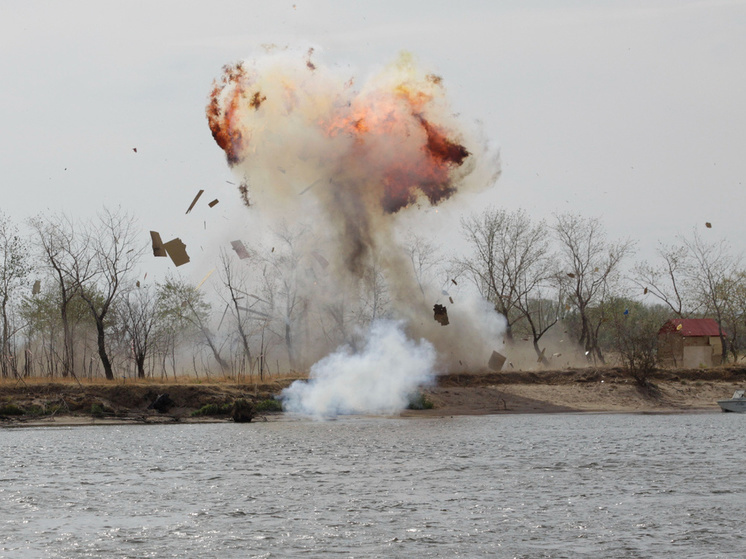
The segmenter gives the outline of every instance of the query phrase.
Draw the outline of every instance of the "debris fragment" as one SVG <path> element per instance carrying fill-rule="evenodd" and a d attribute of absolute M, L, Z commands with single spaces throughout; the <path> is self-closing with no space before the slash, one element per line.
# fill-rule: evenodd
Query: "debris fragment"
<path fill-rule="evenodd" d="M 575 278 L 576 277 L 574 273 L 567 273 L 567 276 L 571 278 Z"/>
<path fill-rule="evenodd" d="M 646 295 L 648 293 L 648 289 L 646 286 L 644 289 L 644 293 L 642 294 Z"/>
<path fill-rule="evenodd" d="M 40 293 L 40 288 L 41 284 L 40 280 L 36 280 L 32 288 L 32 295 L 35 295 Z"/>
<path fill-rule="evenodd" d="M 189 262 L 190 259 L 186 251 L 186 245 L 182 242 L 180 238 L 176 238 L 162 245 L 168 255 L 172 260 L 174 264 L 178 267 Z"/>
<path fill-rule="evenodd" d="M 197 285 L 195 289 L 198 290 L 205 282 L 215 270 L 215 268 L 211 269 L 206 275 Z"/>
<path fill-rule="evenodd" d="M 537 363 L 541 363 L 545 358 L 546 347 L 544 348 L 543 348 L 537 360 Z"/>
<path fill-rule="evenodd" d="M 304 194 L 309 190 L 321 182 L 321 179 L 318 179 L 305 188 L 300 192 L 299 191 L 299 195 L 303 195 Z"/>
<path fill-rule="evenodd" d="M 451 304 L 454 304 L 454 302 L 453 298 L 449 296 L 449 300 Z"/>
<path fill-rule="evenodd" d="M 705 225 L 707 228 L 711 228 L 712 226 L 713 225 L 709 222 L 706 222 Z"/>
<path fill-rule="evenodd" d="M 139 280 L 137 280 L 136 283 L 136 287 L 139 288 L 140 288 L 141 285 Z"/>
<path fill-rule="evenodd" d="M 493 350 L 490 358 L 488 362 L 488 366 L 491 370 L 496 371 L 501 370 L 507 358 L 498 352 Z"/>
<path fill-rule="evenodd" d="M 433 308 L 434 314 L 434 319 L 438 322 L 443 326 L 449 325 L 449 321 L 446 307 L 442 305 L 435 304 Z"/>
<path fill-rule="evenodd" d="M 683 328 L 683 324 L 679 324 L 678 326 L 677 324 L 676 330 L 678 331 L 682 329 Z"/>
<path fill-rule="evenodd" d="M 219 200 L 217 199 L 215 199 L 207 204 L 211 208 L 218 204 L 219 202 Z"/>
<path fill-rule="evenodd" d="M 150 231 L 151 236 L 153 253 L 155 257 L 166 257 L 167 255 L 161 238 L 159 233 L 154 231 Z"/>
<path fill-rule="evenodd" d="M 456 281 L 454 280 L 456 279 L 451 279 L 451 281 L 454 285 L 458 285 Z"/>
<path fill-rule="evenodd" d="M 131 149 L 133 149 L 133 152 L 137 153 L 137 148 L 135 147 Z"/>
<path fill-rule="evenodd" d="M 311 254 L 312 254 L 322 268 L 326 269 L 328 267 L 329 263 L 318 251 L 314 250 Z"/>
<path fill-rule="evenodd" d="M 186 212 L 186 214 L 190 213 L 190 212 L 196 204 L 199 199 L 205 190 L 201 189 L 200 189 L 197 194 L 188 208 Z"/>
<path fill-rule="evenodd" d="M 233 249 L 237 254 L 240 259 L 246 259 L 251 257 L 241 240 L 231 241 L 231 245 Z"/>

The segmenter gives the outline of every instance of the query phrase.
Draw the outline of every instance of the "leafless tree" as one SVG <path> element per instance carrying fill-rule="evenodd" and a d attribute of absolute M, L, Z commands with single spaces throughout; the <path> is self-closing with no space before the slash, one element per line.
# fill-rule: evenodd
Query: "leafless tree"
<path fill-rule="evenodd" d="M 549 232 L 545 222 L 533 223 L 525 211 L 521 210 L 512 213 L 494 208 L 462 220 L 462 229 L 473 253 L 467 257 L 456 259 L 456 266 L 465 272 L 476 286 L 483 297 L 494 305 L 495 310 L 506 317 L 508 328 L 506 335 L 508 342 L 512 341 L 512 329 L 516 322 L 526 317 L 526 313 L 532 310 L 528 299 L 556 273 L 552 262 Z"/>
<path fill-rule="evenodd" d="M 2 329 L 0 339 L 0 367 L 3 377 L 8 376 L 11 371 L 17 375 L 17 365 L 11 341 L 15 332 L 11 319 L 11 301 L 29 274 L 28 259 L 28 248 L 26 243 L 20 236 L 17 229 L 5 215 L 0 212 L 0 311 L 2 322 Z"/>
<path fill-rule="evenodd" d="M 653 297 L 659 300 L 677 316 L 681 318 L 687 318 L 698 311 L 702 305 L 693 296 L 688 274 L 690 267 L 688 263 L 689 252 L 686 246 L 680 245 L 667 245 L 660 243 L 656 251 L 660 262 L 657 266 L 644 262 L 637 264 L 633 271 L 632 280 L 644 294 L 650 293 Z"/>
<path fill-rule="evenodd" d="M 36 244 L 42 255 L 42 261 L 49 272 L 58 294 L 58 308 L 63 330 L 63 344 L 62 373 L 63 377 L 74 374 L 75 352 L 73 325 L 69 316 L 71 303 L 79 290 L 74 274 L 75 262 L 86 258 L 84 252 L 87 247 L 82 243 L 76 242 L 77 234 L 74 222 L 65 215 L 61 214 L 47 218 L 37 217 L 30 220 L 30 224 L 35 232 Z"/>
<path fill-rule="evenodd" d="M 250 297 L 247 276 L 235 262 L 233 256 L 222 249 L 220 255 L 220 268 L 219 275 L 225 291 L 220 293 L 234 321 L 246 360 L 252 368 L 252 353 L 250 347 L 249 338 L 251 334 L 250 327 L 250 321 L 252 317 L 267 318 L 266 314 L 251 307 L 257 303 L 255 299 L 248 301 Z M 263 378 L 263 361 L 260 355 L 260 378 Z"/>
<path fill-rule="evenodd" d="M 560 248 L 560 265 L 564 268 L 567 279 L 567 287 L 568 301 L 578 312 L 580 319 L 580 332 L 578 343 L 585 348 L 587 357 L 604 361 L 598 342 L 598 331 L 604 319 L 603 312 L 595 312 L 596 320 L 591 320 L 591 309 L 603 311 L 603 304 L 612 293 L 620 278 L 621 262 L 634 251 L 634 243 L 630 240 L 625 240 L 614 243 L 607 242 L 605 233 L 598 218 L 584 218 L 576 214 L 567 213 L 554 216 L 556 220 L 553 229 Z"/>
<path fill-rule="evenodd" d="M 89 222 L 74 244 L 69 256 L 73 259 L 72 279 L 79 287 L 79 295 L 87 304 L 96 325 L 98 352 L 107 380 L 114 380 L 114 374 L 106 343 L 106 322 L 116 300 L 126 288 L 128 280 L 145 249 L 145 243 L 139 241 L 134 218 L 126 212 L 104 209 L 95 219 Z"/>
<path fill-rule="evenodd" d="M 159 317 L 164 321 L 164 325 L 171 331 L 174 338 L 177 332 L 182 332 L 187 324 L 198 330 L 210 349 L 214 358 L 224 373 L 230 371 L 230 365 L 223 357 L 214 336 L 209 327 L 209 320 L 210 306 L 205 300 L 202 292 L 198 290 L 193 286 L 172 277 L 168 277 L 165 282 L 158 287 Z"/>
<path fill-rule="evenodd" d="M 149 285 L 127 292 L 122 304 L 117 308 L 121 324 L 129 343 L 129 349 L 134 360 L 139 378 L 145 378 L 145 362 L 155 342 L 154 335 L 158 321 L 158 308 L 157 293 Z"/>
<path fill-rule="evenodd" d="M 716 321 L 720 327 L 720 338 L 722 346 L 722 362 L 727 362 L 727 348 L 723 328 L 727 304 L 731 296 L 731 289 L 734 284 L 732 280 L 740 266 L 741 256 L 732 254 L 728 243 L 723 238 L 719 241 L 708 242 L 703 239 L 695 228 L 691 237 L 681 239 L 688 252 L 689 260 L 689 268 L 688 273 L 696 297 L 708 311 L 714 313 Z"/>
<path fill-rule="evenodd" d="M 409 233 L 405 247 L 409 258 L 414 276 L 424 300 L 426 296 L 425 291 L 425 286 L 431 282 L 434 274 L 438 268 L 438 247 L 432 242 L 414 233 Z"/>

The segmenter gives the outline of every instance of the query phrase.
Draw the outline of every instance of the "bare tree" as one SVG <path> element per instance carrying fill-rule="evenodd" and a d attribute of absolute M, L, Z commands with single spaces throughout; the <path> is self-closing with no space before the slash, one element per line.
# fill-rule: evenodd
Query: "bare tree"
<path fill-rule="evenodd" d="M 740 265 L 741 257 L 732 255 L 728 243 L 723 239 L 716 242 L 707 242 L 703 240 L 695 228 L 691 239 L 683 238 L 682 242 L 688 251 L 689 261 L 689 267 L 688 272 L 695 295 L 705 309 L 713 313 L 719 326 L 719 335 L 722 346 L 722 363 L 727 362 L 727 348 L 723 328 L 727 304 L 731 296 L 731 289 L 734 285 L 730 278 L 735 277 L 737 269 Z"/>
<path fill-rule="evenodd" d="M 576 214 L 567 213 L 554 216 L 556 220 L 553 229 L 560 246 L 560 265 L 564 267 L 567 280 L 568 301 L 577 310 L 580 320 L 580 332 L 578 342 L 586 351 L 586 356 L 604 361 L 598 342 L 598 332 L 604 318 L 603 313 L 596 312 L 597 320 L 591 320 L 591 309 L 602 310 L 604 303 L 611 294 L 620 276 L 621 262 L 633 252 L 634 244 L 630 239 L 613 243 L 607 242 L 605 233 L 599 220 L 595 218 L 584 218 Z"/>
<path fill-rule="evenodd" d="M 235 323 L 243 350 L 245 358 L 251 367 L 252 357 L 249 341 L 249 315 L 253 314 L 256 316 L 258 311 L 252 309 L 248 306 L 257 301 L 247 302 L 249 296 L 246 276 L 235 264 L 231 255 L 221 248 L 220 257 L 220 278 L 227 292 L 226 297 L 221 296 L 230 311 Z M 263 360 L 260 364 L 260 378 L 263 378 Z M 263 319 L 267 314 L 261 313 Z"/>
<path fill-rule="evenodd" d="M 156 331 L 156 327 L 158 320 L 158 307 L 157 294 L 149 285 L 128 292 L 123 302 L 118 308 L 120 321 L 130 346 L 130 350 L 136 366 L 138 378 L 145 378 L 145 361 L 151 351 L 155 341 L 153 335 Z"/>
<path fill-rule="evenodd" d="M 214 358 L 224 373 L 230 371 L 230 365 L 222 356 L 216 341 L 209 327 L 209 320 L 210 306 L 205 300 L 202 292 L 182 281 L 172 278 L 167 278 L 165 282 L 159 286 L 159 316 L 168 323 L 171 330 L 175 332 L 181 331 L 185 325 L 191 325 L 199 331 L 210 349 Z"/>
<path fill-rule="evenodd" d="M 28 249 L 26 243 L 19 235 L 17 229 L 4 214 L 0 213 L 0 312 L 2 323 L 2 330 L 0 334 L 0 367 L 3 377 L 8 376 L 11 371 L 17 375 L 17 365 L 11 341 L 15 332 L 10 316 L 11 309 L 10 304 L 15 294 L 22 285 L 29 273 L 28 260 Z"/>
<path fill-rule="evenodd" d="M 106 343 L 106 322 L 113 305 L 126 286 L 130 275 L 145 249 L 144 243 L 139 242 L 134 218 L 125 212 L 105 209 L 95 219 L 88 223 L 80 238 L 80 244 L 74 243 L 70 255 L 73 260 L 73 282 L 78 285 L 80 296 L 87 305 L 96 324 L 98 352 L 106 378 L 111 381 L 115 378 Z"/>
<path fill-rule="evenodd" d="M 697 312 L 702 305 L 692 296 L 691 286 L 688 281 L 688 262 L 689 252 L 686 246 L 676 245 L 671 246 L 660 243 L 656 251 L 660 261 L 659 266 L 652 265 L 645 261 L 636 265 L 633 271 L 632 280 L 645 294 L 649 293 L 659 300 L 677 316 L 681 318 L 686 318 Z"/>
<path fill-rule="evenodd" d="M 468 275 L 484 298 L 492 303 L 496 311 L 505 316 L 508 326 L 506 337 L 508 341 L 512 341 L 512 329 L 515 323 L 525 317 L 530 308 L 528 298 L 556 272 L 551 263 L 551 251 L 549 234 L 545 222 L 532 223 L 525 211 L 521 210 L 512 213 L 494 208 L 462 220 L 462 229 L 473 252 L 469 257 L 457 259 L 456 265 Z"/>
<path fill-rule="evenodd" d="M 84 253 L 86 247 L 83 243 L 75 243 L 77 234 L 74 224 L 67 216 L 57 215 L 49 218 L 38 217 L 30 220 L 30 224 L 35 231 L 37 244 L 42 254 L 43 261 L 56 287 L 57 294 L 58 308 L 63 330 L 63 344 L 62 373 L 63 377 L 74 374 L 75 352 L 73 325 L 69 316 L 71 303 L 80 289 L 75 280 L 74 263 L 87 257 Z"/>
<path fill-rule="evenodd" d="M 426 296 L 425 291 L 425 287 L 432 279 L 433 274 L 437 270 L 438 258 L 438 247 L 433 243 L 414 233 L 410 233 L 407 239 L 406 248 L 407 254 L 411 263 L 414 276 L 424 300 Z"/>

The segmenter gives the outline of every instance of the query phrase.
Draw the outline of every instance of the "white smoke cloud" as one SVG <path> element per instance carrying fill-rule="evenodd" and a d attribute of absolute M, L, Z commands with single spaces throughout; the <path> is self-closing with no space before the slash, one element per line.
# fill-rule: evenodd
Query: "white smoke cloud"
<path fill-rule="evenodd" d="M 391 414 L 407 407 L 409 396 L 422 386 L 431 382 L 434 377 L 433 368 L 436 358 L 434 346 L 424 339 L 417 342 L 408 339 L 404 332 L 402 322 L 388 320 L 379 320 L 372 323 L 362 351 L 355 352 L 349 346 L 341 347 L 312 366 L 308 382 L 297 381 L 282 392 L 283 406 L 286 411 L 310 415 L 318 419 L 333 417 L 340 414 Z"/>

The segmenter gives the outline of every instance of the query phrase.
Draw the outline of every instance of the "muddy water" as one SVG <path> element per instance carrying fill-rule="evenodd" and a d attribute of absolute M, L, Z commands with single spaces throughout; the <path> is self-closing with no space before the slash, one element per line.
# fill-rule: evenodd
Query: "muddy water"
<path fill-rule="evenodd" d="M 244 424 L 52 428 L 0 430 L 0 557 L 367 557 L 566 557 L 581 558 L 742 557 L 746 546 L 746 484 L 743 455 L 746 415 L 577 415 L 565 414 L 414 419 L 352 418 L 323 423 L 304 421 Z"/>

